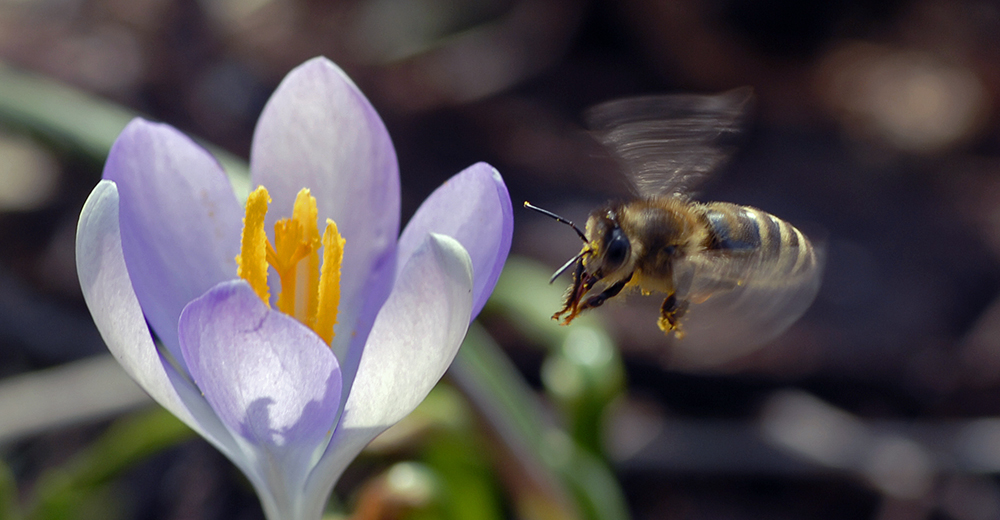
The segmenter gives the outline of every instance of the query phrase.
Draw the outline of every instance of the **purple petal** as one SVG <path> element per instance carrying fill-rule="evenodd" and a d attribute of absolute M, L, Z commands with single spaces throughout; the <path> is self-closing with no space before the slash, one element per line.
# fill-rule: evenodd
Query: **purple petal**
<path fill-rule="evenodd" d="M 383 123 L 366 98 L 338 67 L 325 58 L 315 58 L 299 66 L 288 74 L 266 105 L 256 127 L 251 153 L 252 185 L 265 185 L 273 200 L 267 219 L 269 230 L 276 219 L 290 215 L 296 194 L 303 187 L 309 187 L 317 200 L 320 223 L 332 217 L 346 241 L 342 271 L 340 316 L 333 348 L 341 358 L 346 381 L 350 381 L 353 368 L 376 313 L 391 289 L 395 263 L 395 244 L 399 229 L 400 189 L 395 151 Z"/>
<path fill-rule="evenodd" d="M 404 229 L 398 245 L 398 265 L 403 265 L 429 232 L 451 236 L 460 242 L 470 255 L 475 276 L 474 289 L 473 319 L 479 313 L 494 288 L 510 249 L 513 226 L 512 207 L 508 191 L 498 171 L 486 163 L 476 163 L 447 181 L 427 198 Z"/>
<path fill-rule="evenodd" d="M 120 198 L 120 214 L 122 245 L 131 280 L 140 304 L 153 329 L 176 358 L 180 358 L 177 348 L 177 321 L 185 305 L 218 283 L 236 277 L 235 257 L 238 253 L 242 220 L 242 210 L 222 169 L 209 153 L 172 127 L 136 119 L 126 127 L 113 145 L 104 168 L 104 178 L 116 182 Z"/>
<path fill-rule="evenodd" d="M 412 255 L 399 276 L 390 296 L 379 313 L 368 340 L 340 422 L 328 447 L 308 483 L 307 496 L 320 500 L 318 508 L 347 464 L 378 434 L 410 413 L 422 400 L 443 375 L 455 356 L 468 328 L 472 302 L 472 266 L 468 255 L 457 241 L 447 236 L 431 234 Z"/>
<path fill-rule="evenodd" d="M 238 451 L 226 430 L 194 389 L 162 360 L 154 344 L 131 283 L 123 254 L 119 226 L 119 196 L 114 182 L 103 180 L 96 186 L 83 208 L 78 226 L 76 247 L 77 269 L 84 297 L 96 324 L 109 349 L 128 374 L 155 400 L 201 435 L 209 440 L 231 459 Z"/>
<path fill-rule="evenodd" d="M 311 451 L 328 435 L 340 405 L 341 377 L 337 362 L 331 351 L 317 335 L 293 318 L 267 307 L 244 280 L 222 282 L 185 307 L 179 322 L 179 333 L 183 355 L 192 377 L 209 403 L 226 425 L 254 445 L 270 451 Z"/>

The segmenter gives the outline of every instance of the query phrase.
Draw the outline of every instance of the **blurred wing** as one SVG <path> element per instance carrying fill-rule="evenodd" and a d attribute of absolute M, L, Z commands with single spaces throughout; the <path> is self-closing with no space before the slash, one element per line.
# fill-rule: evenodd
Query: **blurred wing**
<path fill-rule="evenodd" d="M 597 105 L 587 112 L 586 120 L 597 139 L 622 163 L 626 174 L 640 196 L 647 197 L 686 193 L 722 164 L 731 152 L 733 137 L 739 132 L 743 116 L 753 97 L 751 87 L 743 87 L 716 95 L 678 95 L 626 98 Z"/>
<path fill-rule="evenodd" d="M 691 304 L 681 323 L 685 336 L 673 343 L 676 361 L 689 366 L 714 366 L 747 354 L 780 335 L 804 314 L 816 296 L 820 285 L 823 263 L 823 249 L 814 246 L 811 261 L 794 267 L 794 259 L 798 254 L 797 248 L 787 248 L 776 261 L 759 251 L 740 253 L 717 251 L 707 252 L 685 261 L 677 272 L 686 282 L 679 282 L 687 286 L 683 294 Z"/>

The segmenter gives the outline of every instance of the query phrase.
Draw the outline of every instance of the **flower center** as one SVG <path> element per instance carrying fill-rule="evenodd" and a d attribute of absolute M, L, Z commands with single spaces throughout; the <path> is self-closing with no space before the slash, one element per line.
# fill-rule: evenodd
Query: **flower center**
<path fill-rule="evenodd" d="M 264 219 L 271 199 L 264 186 L 260 186 L 248 196 L 241 240 L 241 252 L 236 258 L 238 276 L 246 280 L 262 300 L 270 306 L 270 296 L 267 281 L 269 264 L 279 276 L 281 288 L 276 301 L 277 310 L 294 317 L 315 332 L 328 344 L 333 340 L 340 296 L 340 275 L 345 239 L 339 234 L 334 220 L 328 219 L 321 239 L 318 228 L 316 200 L 307 188 L 303 188 L 296 197 L 291 218 L 282 218 L 275 223 L 274 244 L 269 241 L 264 230 Z M 322 268 L 320 268 L 320 246 L 323 250 Z"/>

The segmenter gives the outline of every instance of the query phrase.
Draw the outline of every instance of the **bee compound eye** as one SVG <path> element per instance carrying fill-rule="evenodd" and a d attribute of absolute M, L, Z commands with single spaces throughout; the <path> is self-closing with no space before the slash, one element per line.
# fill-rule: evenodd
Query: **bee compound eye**
<path fill-rule="evenodd" d="M 606 262 L 610 265 L 616 267 L 624 263 L 630 252 L 630 244 L 627 238 L 621 230 L 616 228 L 612 231 L 606 246 Z"/>

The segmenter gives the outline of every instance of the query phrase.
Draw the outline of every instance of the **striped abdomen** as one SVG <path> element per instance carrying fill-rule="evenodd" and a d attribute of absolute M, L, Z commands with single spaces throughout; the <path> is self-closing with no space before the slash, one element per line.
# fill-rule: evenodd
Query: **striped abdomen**
<path fill-rule="evenodd" d="M 758 257 L 761 266 L 770 272 L 772 276 L 788 276 L 794 278 L 811 272 L 816 266 L 816 255 L 811 244 L 804 234 L 790 224 L 770 214 L 752 207 L 720 202 L 704 203 L 704 216 L 708 224 L 709 236 L 705 247 L 710 251 L 731 251 L 736 255 L 746 254 Z"/>

